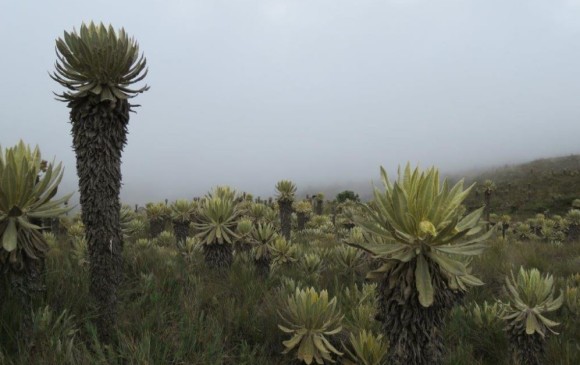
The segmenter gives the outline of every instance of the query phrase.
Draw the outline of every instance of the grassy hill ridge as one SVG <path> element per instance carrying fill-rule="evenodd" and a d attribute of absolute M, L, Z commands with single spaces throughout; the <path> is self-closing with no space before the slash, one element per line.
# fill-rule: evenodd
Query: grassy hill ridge
<path fill-rule="evenodd" d="M 538 159 L 527 163 L 510 165 L 486 170 L 465 176 L 466 183 L 470 184 L 476 181 L 477 185 L 466 201 L 468 208 L 473 208 L 484 204 L 483 183 L 488 179 L 493 181 L 496 186 L 492 194 L 490 205 L 491 212 L 500 214 L 505 213 L 523 217 L 528 217 L 540 213 L 557 214 L 562 215 L 569 211 L 573 200 L 580 198 L 580 155 L 571 155 L 562 157 Z M 452 180 L 457 180 L 461 176 L 453 176 Z"/>
<path fill-rule="evenodd" d="M 473 183 L 477 183 L 476 187 L 465 201 L 469 210 L 485 205 L 482 187 L 485 180 L 492 180 L 496 186 L 491 199 L 490 208 L 493 213 L 502 214 L 506 213 L 521 218 L 527 218 L 539 213 L 557 214 L 562 215 L 569 211 L 573 200 L 580 198 L 580 155 L 571 155 L 567 156 L 537 159 L 530 162 L 515 164 L 506 164 L 500 167 L 458 172 L 443 175 L 448 177 L 452 183 L 464 177 L 467 186 Z M 312 195 L 322 191 L 328 200 L 334 199 L 338 193 L 344 190 L 351 190 L 358 194 L 364 202 L 372 199 L 372 187 L 370 181 L 366 181 L 320 187 L 308 187 L 300 193 Z M 381 185 L 377 178 L 375 184 Z"/>

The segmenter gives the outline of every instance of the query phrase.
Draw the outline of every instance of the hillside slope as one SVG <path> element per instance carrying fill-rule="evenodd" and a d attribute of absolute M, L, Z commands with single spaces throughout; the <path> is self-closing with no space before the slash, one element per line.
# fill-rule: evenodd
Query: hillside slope
<path fill-rule="evenodd" d="M 491 197 L 490 207 L 491 212 L 500 214 L 506 213 L 520 217 L 528 217 L 538 213 L 558 214 L 563 215 L 570 209 L 573 200 L 580 198 L 580 155 L 572 155 L 563 157 L 540 159 L 527 163 L 515 165 L 505 165 L 504 167 L 483 171 L 470 176 L 466 176 L 466 183 L 477 182 L 477 187 L 472 192 L 466 201 L 467 208 L 474 208 L 484 204 L 483 184 L 485 180 L 490 179 L 495 183 L 496 188 Z"/>

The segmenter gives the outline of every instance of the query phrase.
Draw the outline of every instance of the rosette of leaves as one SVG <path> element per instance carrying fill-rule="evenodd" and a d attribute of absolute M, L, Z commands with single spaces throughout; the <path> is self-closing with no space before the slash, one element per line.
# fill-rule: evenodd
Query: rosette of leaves
<path fill-rule="evenodd" d="M 285 309 L 277 312 L 285 324 L 277 326 L 283 331 L 293 336 L 288 340 L 282 342 L 285 347 L 284 354 L 294 351 L 297 359 L 309 365 L 314 361 L 318 364 L 323 364 L 327 361 L 333 363 L 332 354 L 342 356 L 341 352 L 332 345 L 327 337 L 340 333 L 342 329 L 341 322 L 343 317 L 337 307 L 336 296 L 329 300 L 327 291 L 323 290 L 319 293 L 311 287 L 304 290 L 297 288 L 294 294 L 289 296 Z"/>
<path fill-rule="evenodd" d="M 287 296 L 292 295 L 296 292 L 297 289 L 303 287 L 303 283 L 301 281 L 282 275 L 279 276 L 280 280 L 280 285 L 277 290 L 278 294 L 284 297 L 282 302 L 286 305 Z"/>
<path fill-rule="evenodd" d="M 82 24 L 79 32 L 64 32 L 64 38 L 56 40 L 57 54 L 56 72 L 49 76 L 68 89 L 58 97 L 63 101 L 73 101 L 92 96 L 96 96 L 100 102 L 108 101 L 113 103 L 133 97 L 149 89 L 147 85 L 134 90 L 131 85 L 144 79 L 147 74 L 146 61 L 143 55 L 139 56 L 139 47 L 133 38 L 129 38 L 124 29 L 121 29 L 116 33 L 112 26 L 107 27 L 102 24 L 96 25 L 92 22 L 88 25 Z"/>
<path fill-rule="evenodd" d="M 125 223 L 122 222 L 122 225 L 121 225 L 124 236 L 126 239 L 130 238 L 133 242 L 138 239 L 145 238 L 147 235 L 147 226 L 145 221 L 139 218 L 135 218 Z"/>
<path fill-rule="evenodd" d="M 501 302 L 497 301 L 492 304 L 490 304 L 486 300 L 481 306 L 475 302 L 468 308 L 468 312 L 471 317 L 476 325 L 481 328 L 488 328 L 496 325 L 501 323 L 505 310 L 505 304 Z"/>
<path fill-rule="evenodd" d="M 75 153 L 83 221 L 86 227 L 90 259 L 90 292 L 96 303 L 98 313 L 96 321 L 99 337 L 105 343 L 111 342 L 117 321 L 117 289 L 122 279 L 122 258 L 123 241 L 119 218 L 120 211 L 121 167 L 122 152 L 127 140 L 129 115 L 137 105 L 128 103 L 130 99 L 147 90 L 148 85 L 136 89 L 135 84 L 147 76 L 146 62 L 134 38 L 130 38 L 123 29 L 115 31 L 112 26 L 91 24 L 82 24 L 79 31 L 65 32 L 63 37 L 56 40 L 57 61 L 55 65 L 56 70 L 49 76 L 67 89 L 57 96 L 59 100 L 65 102 L 70 109 L 72 143 Z"/>
<path fill-rule="evenodd" d="M 54 233 L 46 231 L 41 233 L 44 237 L 46 243 L 51 251 L 55 249 L 59 250 L 58 249 L 58 241 L 57 237 Z"/>
<path fill-rule="evenodd" d="M 243 218 L 238 221 L 236 229 L 237 236 L 236 243 L 236 250 L 241 252 L 245 252 L 249 251 L 252 247 L 251 248 L 252 241 L 251 243 L 252 232 L 254 228 L 254 224 L 250 218 Z"/>
<path fill-rule="evenodd" d="M 251 239 L 253 246 L 252 253 L 257 270 L 260 275 L 264 277 L 268 276 L 270 270 L 271 256 L 271 250 L 270 245 L 275 240 L 278 235 L 271 224 L 258 224 L 258 226 L 253 229 L 251 233 Z"/>
<path fill-rule="evenodd" d="M 221 185 L 223 186 L 218 186 L 214 187 L 212 191 L 208 194 L 208 197 L 212 198 L 214 197 L 219 198 L 223 200 L 229 200 L 234 202 L 238 199 L 238 195 L 235 189 L 231 188 L 232 187 L 225 185 Z"/>
<path fill-rule="evenodd" d="M 20 330 L 26 341 L 30 341 L 32 321 L 31 317 L 33 293 L 46 291 L 43 280 L 45 258 L 50 247 L 46 237 L 42 233 L 40 223 L 43 219 L 56 218 L 69 210 L 65 204 L 72 194 L 59 199 L 54 199 L 63 174 L 62 164 L 49 164 L 42 160 L 39 147 L 32 149 L 21 140 L 16 146 L 4 149 L 0 146 L 0 267 L 10 273 L 10 283 L 13 289 L 13 295 L 19 297 L 24 316 L 20 324 Z"/>
<path fill-rule="evenodd" d="M 292 205 L 294 201 L 296 191 L 296 187 L 292 181 L 288 180 L 281 180 L 276 184 L 277 196 L 276 196 L 279 208 L 280 223 L 281 227 L 282 236 L 284 236 L 286 240 L 290 241 L 291 235 L 291 223 Z"/>
<path fill-rule="evenodd" d="M 317 253 L 311 252 L 311 253 L 304 254 L 299 262 L 300 271 L 309 282 L 314 282 L 318 279 L 325 267 L 325 265 L 321 257 Z"/>
<path fill-rule="evenodd" d="M 178 244 L 178 248 L 185 261 L 189 263 L 193 262 L 197 254 L 202 252 L 203 249 L 201 244 L 199 238 L 195 237 L 187 237 L 184 243 Z"/>
<path fill-rule="evenodd" d="M 349 338 L 350 342 L 348 347 L 343 345 L 350 359 L 344 359 L 342 364 L 349 365 L 379 365 L 384 364 L 384 360 L 389 348 L 388 344 L 381 334 L 375 335 L 370 331 L 363 329 L 356 334 L 350 333 Z"/>
<path fill-rule="evenodd" d="M 505 304 L 499 301 L 490 304 L 485 300 L 482 305 L 474 302 L 463 307 L 458 307 L 459 311 L 463 312 L 465 321 L 461 323 L 462 328 L 459 332 L 454 334 L 458 340 L 464 343 L 468 343 L 473 346 L 472 353 L 475 358 L 485 364 L 503 363 L 505 359 L 505 354 L 508 353 L 508 342 L 507 337 L 504 331 L 504 322 L 502 318 L 505 312 L 504 308 Z"/>
<path fill-rule="evenodd" d="M 385 188 L 384 193 L 375 187 L 373 201 L 369 204 L 361 204 L 362 214 L 354 214 L 353 219 L 367 234 L 368 241 L 364 243 L 348 243 L 367 252 L 375 259 L 381 261 L 381 266 L 367 274 L 367 278 L 379 280 L 379 312 L 377 316 L 391 344 L 388 360 L 394 364 L 441 364 L 443 354 L 442 329 L 446 315 L 461 296 L 462 292 L 472 286 L 484 284 L 470 273 L 468 260 L 457 259 L 481 254 L 487 246 L 483 242 L 490 237 L 493 231 L 482 234 L 482 224 L 480 220 L 484 211 L 483 207 L 465 215 L 461 205 L 473 186 L 463 190 L 463 179 L 451 188 L 446 179 L 441 184 L 438 169 L 432 168 L 425 171 L 412 170 L 408 164 L 402 173 L 399 169 L 399 178 L 394 183 L 390 181 L 385 170 L 381 167 L 381 178 Z"/>
<path fill-rule="evenodd" d="M 536 214 L 534 218 L 530 218 L 526 220 L 526 222 L 530 227 L 535 236 L 540 236 L 542 235 L 542 228 L 546 219 L 544 214 L 538 213 L 540 214 Z"/>
<path fill-rule="evenodd" d="M 560 215 L 554 215 L 550 218 L 555 222 L 555 228 L 561 229 L 564 228 L 565 224 L 565 219 Z"/>
<path fill-rule="evenodd" d="M 567 285 L 576 286 L 576 287 L 580 287 L 580 273 L 575 273 L 577 274 L 571 274 L 566 280 Z"/>
<path fill-rule="evenodd" d="M 334 262 L 340 273 L 345 273 L 348 277 L 353 277 L 357 272 L 365 263 L 364 256 L 364 252 L 351 246 L 342 245 L 340 246 L 336 246 L 333 251 L 333 256 Z"/>
<path fill-rule="evenodd" d="M 155 244 L 160 247 L 175 247 L 176 243 L 177 243 L 176 238 L 172 232 L 168 231 L 162 231 L 154 240 Z"/>
<path fill-rule="evenodd" d="M 506 277 L 506 286 L 509 297 L 509 303 L 505 308 L 504 319 L 507 323 L 506 329 L 509 336 L 514 356 L 517 363 L 524 365 L 541 364 L 545 349 L 545 338 L 549 333 L 558 334 L 552 329 L 559 324 L 545 317 L 547 313 L 555 311 L 560 308 L 564 300 L 563 292 L 554 299 L 555 290 L 553 276 L 549 274 L 543 275 L 536 269 L 526 270 L 521 266 L 516 277 L 512 271 L 510 277 Z"/>
<path fill-rule="evenodd" d="M 261 203 L 254 203 L 249 206 L 247 211 L 246 213 L 252 220 L 254 224 L 263 223 L 265 223 L 264 218 L 266 214 L 267 206 Z"/>
<path fill-rule="evenodd" d="M 265 213 L 263 219 L 263 223 L 267 223 L 271 224 L 276 227 L 279 228 L 280 223 L 279 216 L 279 211 L 278 211 L 271 207 L 266 207 Z"/>
<path fill-rule="evenodd" d="M 183 243 L 186 239 L 189 234 L 189 226 L 194 218 L 196 211 L 197 206 L 195 202 L 189 200 L 181 199 L 174 202 L 170 207 L 171 211 L 171 216 L 173 227 L 174 232 L 177 242 Z"/>
<path fill-rule="evenodd" d="M 569 276 L 566 280 L 565 301 L 565 306 L 569 314 L 576 316 L 580 315 L 580 272 Z"/>
<path fill-rule="evenodd" d="M 367 238 L 365 232 L 362 228 L 358 227 L 354 227 L 354 228 L 350 230 L 349 235 L 346 240 L 350 243 L 358 244 L 362 244 L 368 240 L 368 236 Z"/>
<path fill-rule="evenodd" d="M 373 330 L 381 330 L 374 318 L 377 311 L 377 300 L 375 292 L 377 286 L 375 283 L 371 284 L 366 283 L 361 286 L 355 283 L 353 287 L 347 287 L 341 292 L 340 303 L 342 308 L 345 313 L 345 322 L 346 326 L 351 332 L 362 329 Z"/>
<path fill-rule="evenodd" d="M 151 247 L 152 243 L 153 242 L 149 239 L 145 238 L 140 238 L 135 241 L 136 246 L 140 248 L 146 248 Z"/>
<path fill-rule="evenodd" d="M 131 226 L 131 222 L 135 219 L 136 215 L 131 207 L 126 205 L 123 205 L 120 210 L 119 219 L 122 233 L 124 239 L 128 239 L 133 233 Z"/>
<path fill-rule="evenodd" d="M 322 215 L 323 213 L 323 207 L 324 199 L 325 197 L 323 193 L 319 193 L 315 195 L 314 199 L 315 203 L 315 207 L 314 207 L 316 216 L 317 215 Z"/>
<path fill-rule="evenodd" d="M 254 204 L 252 201 L 246 200 L 241 196 L 237 198 L 239 199 L 238 200 L 236 208 L 242 216 L 247 216 L 249 213 L 253 204 Z"/>
<path fill-rule="evenodd" d="M 352 216 L 357 209 L 358 209 L 357 202 L 349 200 L 346 200 L 345 202 L 338 204 L 336 209 L 337 213 L 337 225 L 345 229 L 350 230 L 355 227 L 355 223 L 352 219 Z"/>
<path fill-rule="evenodd" d="M 146 214 L 149 221 L 150 233 L 150 238 L 155 238 L 164 230 L 166 222 L 170 216 L 171 212 L 170 208 L 162 202 L 157 203 L 146 203 Z"/>
<path fill-rule="evenodd" d="M 77 222 L 70 224 L 67 229 L 67 235 L 72 239 L 84 238 L 85 236 L 85 229 L 84 225 L 81 221 L 77 221 Z"/>
<path fill-rule="evenodd" d="M 42 219 L 57 217 L 71 210 L 63 205 L 73 194 L 67 195 L 58 199 L 53 199 L 63 175 L 63 169 L 60 163 L 55 166 L 54 162 L 47 165 L 45 171 L 41 171 L 42 160 L 40 150 L 36 147 L 32 149 L 21 141 L 16 146 L 4 149 L 0 148 L 0 237 L 2 244 L 2 248 L 0 252 L 0 263 L 9 264 L 13 269 L 21 270 L 29 263 L 33 263 L 44 258 L 48 248 L 40 227 L 31 221 Z"/>
<path fill-rule="evenodd" d="M 297 261 L 299 251 L 297 246 L 288 242 L 282 236 L 277 236 L 272 242 L 270 246 L 272 260 L 271 262 L 273 268 L 278 268 L 288 266 Z"/>
<path fill-rule="evenodd" d="M 307 226 L 309 228 L 313 228 L 318 229 L 324 232 L 334 232 L 334 227 L 331 220 L 329 216 L 325 215 L 315 215 L 308 221 Z"/>
<path fill-rule="evenodd" d="M 293 208 L 296 213 L 297 217 L 297 229 L 300 231 L 304 229 L 307 222 L 312 211 L 312 207 L 311 203 L 307 200 L 302 200 L 293 204 Z"/>
<path fill-rule="evenodd" d="M 505 214 L 500 217 L 499 222 L 500 228 L 502 232 L 502 238 L 505 239 L 506 237 L 507 230 L 509 229 L 511 221 L 511 216 Z"/>
<path fill-rule="evenodd" d="M 245 192 L 242 192 L 240 199 L 243 201 L 249 202 L 253 202 L 254 198 L 253 194 Z"/>
<path fill-rule="evenodd" d="M 71 244 L 71 256 L 75 263 L 80 267 L 84 267 L 88 266 L 89 262 L 88 244 L 86 238 L 83 236 L 77 237 L 72 237 Z"/>
<path fill-rule="evenodd" d="M 565 219 L 568 226 L 568 236 L 569 240 L 574 241 L 580 239 L 580 209 L 572 209 L 566 214 Z"/>
<path fill-rule="evenodd" d="M 295 194 L 297 189 L 295 185 L 292 181 L 288 180 L 282 180 L 277 183 L 275 187 L 277 191 L 277 195 L 276 198 L 278 202 L 284 201 L 289 202 L 294 202 Z"/>
<path fill-rule="evenodd" d="M 569 313 L 575 316 L 580 316 L 580 288 L 576 286 L 571 286 L 567 285 L 565 293 L 565 306 Z"/>
<path fill-rule="evenodd" d="M 566 234 L 563 232 L 555 228 L 555 223 L 551 220 L 546 220 L 542 228 L 543 241 L 554 244 L 561 244 L 566 238 Z M 548 224 L 548 222 L 552 222 Z"/>
<path fill-rule="evenodd" d="M 514 227 L 513 232 L 517 240 L 524 241 L 536 240 L 537 238 L 529 224 L 521 222 Z"/>
<path fill-rule="evenodd" d="M 316 254 L 320 257 L 323 262 L 329 262 L 332 258 L 333 254 L 333 250 L 332 248 L 317 244 L 313 244 L 311 248 L 311 252 Z"/>
<path fill-rule="evenodd" d="M 232 246 L 237 237 L 235 231 L 237 224 L 238 213 L 235 208 L 235 204 L 233 200 L 225 199 L 215 196 L 211 197 L 209 196 L 201 202 L 199 209 L 199 223 L 193 223 L 198 232 L 196 236 L 199 238 L 202 245 L 206 264 L 213 269 L 227 269 L 231 266 L 233 259 Z"/>
<path fill-rule="evenodd" d="M 9 272 L 10 283 L 13 289 L 13 295 L 19 297 L 23 315 L 20 331 L 26 342 L 31 340 L 32 322 L 32 294 L 45 291 L 43 280 L 45 259 L 49 246 L 39 224 L 44 219 L 55 218 L 69 211 L 65 204 L 72 194 L 67 195 L 59 199 L 54 199 L 63 174 L 62 164 L 43 163 L 39 147 L 32 149 L 21 140 L 16 146 L 4 149 L 0 146 L 0 267 Z"/>

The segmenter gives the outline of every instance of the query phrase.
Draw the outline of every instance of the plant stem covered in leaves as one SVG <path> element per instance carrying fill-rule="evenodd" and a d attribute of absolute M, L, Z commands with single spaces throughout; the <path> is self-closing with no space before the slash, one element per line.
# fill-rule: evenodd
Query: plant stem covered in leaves
<path fill-rule="evenodd" d="M 96 320 L 99 336 L 103 342 L 111 342 L 117 318 L 117 288 L 121 280 L 122 271 L 122 237 L 120 221 L 121 154 L 125 144 L 131 106 L 128 99 L 148 90 L 147 86 L 132 90 L 133 85 L 147 75 L 146 63 L 135 40 L 127 35 L 123 28 L 116 32 L 111 26 L 91 24 L 82 24 L 79 32 L 64 33 L 64 37 L 56 40 L 57 56 L 56 71 L 50 76 L 68 90 L 58 95 L 60 100 L 68 103 L 72 125 L 73 147 L 76 154 L 83 222 L 85 226 L 90 258 L 90 291 L 97 304 L 98 316 Z"/>
<path fill-rule="evenodd" d="M 279 212 L 282 236 L 289 242 L 291 238 L 291 221 L 292 207 L 296 190 L 296 186 L 291 181 L 287 180 L 282 180 L 277 183 L 276 188 L 278 193 L 277 197 L 277 201 L 279 206 Z"/>
<path fill-rule="evenodd" d="M 95 96 L 77 101 L 70 102 L 73 140 L 73 145 L 77 159 L 77 173 L 79 177 L 80 201 L 82 208 L 82 220 L 85 228 L 90 260 L 90 292 L 95 299 L 99 310 L 97 324 L 101 338 L 108 343 L 113 333 L 117 315 L 117 288 L 121 281 L 122 265 L 122 238 L 119 219 L 120 207 L 119 196 L 121 184 L 121 153 L 126 142 L 127 128 L 130 106 L 126 100 L 120 101 L 113 105 L 109 102 L 101 103 Z"/>
<path fill-rule="evenodd" d="M 403 172 L 399 171 L 399 177 L 393 184 L 389 179 L 385 170 L 381 168 L 381 175 L 385 189 L 383 193 L 375 187 L 375 201 L 361 206 L 363 214 L 353 216 L 354 220 L 366 233 L 349 245 L 365 250 L 383 264 L 367 274 L 367 278 L 379 280 L 381 284 L 378 288 L 379 312 L 377 316 L 390 343 L 391 349 L 388 356 L 392 365 L 411 365 L 442 364 L 443 355 L 442 330 L 446 316 L 452 307 L 469 287 L 484 284 L 471 273 L 469 256 L 480 255 L 487 246 L 483 243 L 494 231 L 483 234 L 480 219 L 483 213 L 481 208 L 464 216 L 461 205 L 471 188 L 464 191 L 462 180 L 451 188 L 445 180 L 440 184 L 438 169 L 432 168 L 422 173 L 417 167 L 413 172 L 408 164 Z"/>
<path fill-rule="evenodd" d="M 386 275 L 379 285 L 378 289 L 379 309 L 376 319 L 381 322 L 382 328 L 391 345 L 387 356 L 389 364 L 407 364 L 412 365 L 435 364 L 442 364 L 445 349 L 442 336 L 446 317 L 451 308 L 462 298 L 463 294 L 449 289 L 445 279 L 431 262 L 429 265 L 432 276 L 433 286 L 437 288 L 432 306 L 423 307 L 419 301 L 419 294 L 415 288 L 415 262 L 410 262 L 396 268 Z"/>

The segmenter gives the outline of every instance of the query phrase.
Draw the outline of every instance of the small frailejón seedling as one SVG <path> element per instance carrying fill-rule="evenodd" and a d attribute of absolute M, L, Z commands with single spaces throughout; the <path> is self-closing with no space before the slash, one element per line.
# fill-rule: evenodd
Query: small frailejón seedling
<path fill-rule="evenodd" d="M 365 243 L 348 242 L 353 246 L 365 250 L 382 263 L 380 267 L 368 274 L 368 278 L 379 280 L 378 292 L 379 306 L 377 317 L 390 344 L 388 359 L 389 364 L 441 364 L 444 352 L 442 330 L 446 316 L 465 290 L 472 286 L 484 284 L 470 273 L 469 262 L 461 257 L 481 254 L 487 246 L 482 242 L 489 238 L 493 231 L 483 234 L 480 219 L 483 213 L 483 207 L 465 216 L 462 203 L 472 187 L 463 191 L 463 180 L 451 188 L 446 179 L 441 185 L 438 171 L 434 167 L 422 172 L 407 165 L 404 172 L 399 171 L 399 178 L 393 184 L 382 167 L 381 176 L 385 188 L 384 193 L 375 188 L 373 201 L 368 204 L 361 204 L 361 213 L 354 215 L 352 220 L 364 230 Z"/>
<path fill-rule="evenodd" d="M 270 247 L 272 258 L 272 268 L 273 270 L 288 266 L 297 261 L 300 252 L 298 246 L 290 243 L 280 236 L 277 236 L 270 245 Z"/>
<path fill-rule="evenodd" d="M 554 299 L 555 286 L 553 276 L 548 274 L 543 277 L 538 269 L 525 270 L 522 266 L 517 276 L 511 273 L 511 278 L 506 276 L 506 286 L 509 296 L 509 305 L 505 307 L 505 313 L 503 317 L 507 322 L 507 330 L 511 344 L 515 362 L 521 365 L 539 365 L 543 363 L 542 358 L 545 351 L 545 338 L 548 333 L 557 334 L 553 329 L 558 323 L 546 318 L 545 314 L 559 309 L 565 300 L 562 292 L 558 298 Z"/>
<path fill-rule="evenodd" d="M 282 342 L 286 349 L 282 352 L 286 354 L 295 349 L 297 359 L 310 365 L 314 360 L 318 364 L 324 364 L 324 360 L 333 363 L 332 354 L 342 356 L 343 354 L 339 351 L 328 341 L 327 336 L 337 335 L 342 329 L 341 321 L 343 317 L 337 308 L 336 296 L 329 301 L 327 291 L 323 290 L 319 293 L 311 287 L 304 290 L 297 288 L 294 294 L 289 296 L 284 312 L 277 312 L 286 324 L 277 326 L 284 332 L 292 335 L 291 339 Z"/>
<path fill-rule="evenodd" d="M 353 333 L 349 335 L 351 351 L 346 346 L 346 351 L 352 360 L 344 359 L 343 362 L 346 365 L 380 365 L 384 363 L 384 359 L 388 351 L 388 343 L 386 342 L 381 334 L 376 336 L 370 331 L 363 330 L 359 331 L 357 335 Z"/>
<path fill-rule="evenodd" d="M 268 224 L 260 224 L 252 230 L 251 239 L 253 245 L 252 254 L 258 274 L 263 277 L 268 277 L 270 272 L 271 256 L 271 245 L 278 235 L 271 224 L 267 223 Z"/>

